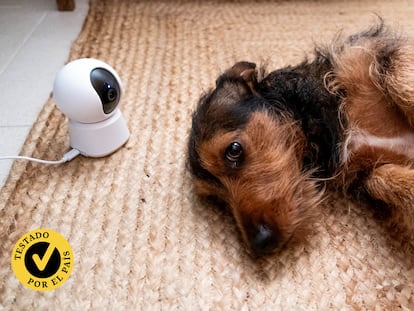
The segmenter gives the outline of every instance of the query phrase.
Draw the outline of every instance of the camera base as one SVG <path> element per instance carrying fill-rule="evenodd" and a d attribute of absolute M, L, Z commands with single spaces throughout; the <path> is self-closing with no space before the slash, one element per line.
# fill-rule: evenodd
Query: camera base
<path fill-rule="evenodd" d="M 102 157 L 111 154 L 127 142 L 130 134 L 125 121 L 119 109 L 116 109 L 115 113 L 109 118 L 103 121 L 94 123 L 82 123 L 71 120 L 69 120 L 69 124 L 70 144 L 72 148 L 79 150 L 83 156 L 92 157 Z"/>

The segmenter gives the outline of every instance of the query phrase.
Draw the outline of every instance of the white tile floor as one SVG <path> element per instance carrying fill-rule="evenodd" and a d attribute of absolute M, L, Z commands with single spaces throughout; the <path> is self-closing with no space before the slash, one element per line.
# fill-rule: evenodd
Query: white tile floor
<path fill-rule="evenodd" d="M 71 44 L 79 33 L 88 10 L 88 0 L 76 0 L 76 10 L 71 12 L 58 12 L 55 0 L 0 0 L 0 151 L 0 155 L 18 155 L 32 125 L 51 92 L 56 72 L 63 66 L 68 58 Z M 9 173 L 12 161 L 3 159 L 0 163 L 0 188 L 2 187 Z"/>

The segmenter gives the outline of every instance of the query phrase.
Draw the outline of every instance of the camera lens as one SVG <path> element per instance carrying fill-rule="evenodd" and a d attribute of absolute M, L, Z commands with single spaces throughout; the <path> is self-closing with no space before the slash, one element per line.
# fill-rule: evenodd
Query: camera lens
<path fill-rule="evenodd" d="M 115 101 L 118 95 L 118 94 L 117 90 L 110 85 L 111 84 L 106 84 L 107 92 L 106 97 L 109 102 Z"/>
<path fill-rule="evenodd" d="M 117 106 L 120 98 L 120 88 L 119 84 L 113 74 L 109 71 L 103 68 L 96 68 L 91 71 L 90 78 L 92 84 L 94 88 L 101 100 L 104 113 L 107 114 L 111 113 Z"/>

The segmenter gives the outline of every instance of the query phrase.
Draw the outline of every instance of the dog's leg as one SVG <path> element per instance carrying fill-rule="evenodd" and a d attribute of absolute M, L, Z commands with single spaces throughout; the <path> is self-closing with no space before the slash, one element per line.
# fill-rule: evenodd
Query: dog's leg
<path fill-rule="evenodd" d="M 375 168 L 365 181 L 365 187 L 369 194 L 374 198 L 382 201 L 391 207 L 392 212 L 390 221 L 394 224 L 404 225 L 402 226 L 411 232 L 414 232 L 414 170 L 408 167 L 391 164 L 386 164 L 379 167 Z"/>
<path fill-rule="evenodd" d="M 386 92 L 389 94 L 392 100 L 401 110 L 407 118 L 411 126 L 414 126 L 414 42 L 406 43 L 394 51 L 388 64 L 384 78 Z"/>

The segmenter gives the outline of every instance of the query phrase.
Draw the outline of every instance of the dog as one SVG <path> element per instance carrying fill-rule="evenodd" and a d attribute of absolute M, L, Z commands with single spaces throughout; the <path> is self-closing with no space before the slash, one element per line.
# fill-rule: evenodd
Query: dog
<path fill-rule="evenodd" d="M 327 187 L 331 186 L 355 197 L 366 197 L 377 206 L 386 210 L 392 223 L 404 225 L 408 230 L 414 230 L 414 41 L 392 30 L 381 20 L 365 30 L 347 37 L 337 36 L 329 46 L 316 46 L 313 59 L 267 73 L 263 67 L 259 68 L 253 63 L 243 61 L 237 63 L 218 77 L 215 88 L 203 94 L 193 114 L 188 144 L 188 165 L 195 191 L 199 196 L 213 199 L 229 207 L 244 240 L 253 254 L 259 256 L 271 254 L 285 246 L 290 240 L 305 240 L 310 226 L 317 216 L 317 209 L 325 196 Z"/>

